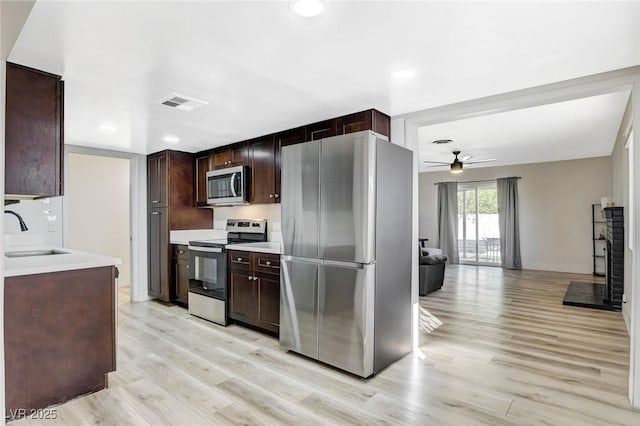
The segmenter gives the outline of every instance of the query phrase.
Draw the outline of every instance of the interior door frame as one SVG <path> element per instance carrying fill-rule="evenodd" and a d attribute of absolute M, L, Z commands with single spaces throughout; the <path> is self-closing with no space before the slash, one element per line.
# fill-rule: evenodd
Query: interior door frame
<path fill-rule="evenodd" d="M 147 290 L 148 275 L 147 262 L 148 257 L 147 246 L 146 165 L 146 155 L 71 145 L 65 145 L 65 182 L 68 182 L 67 175 L 68 175 L 69 153 L 124 159 L 130 160 L 130 203 L 129 207 L 130 237 L 131 302 L 150 300 Z M 67 212 L 69 211 L 68 198 L 63 196 L 63 245 L 67 247 L 69 240 L 69 218 Z"/>
<path fill-rule="evenodd" d="M 419 172 L 418 161 L 419 146 L 418 131 L 419 127 L 544 105 L 626 90 L 631 90 L 633 122 L 640 123 L 640 65 L 539 86 L 413 112 L 392 117 L 391 124 L 391 142 L 404 146 L 414 152 L 413 207 L 412 233 L 414 241 L 418 242 L 418 176 Z M 633 407 L 640 408 L 640 319 L 640 250 L 634 250 L 632 262 L 632 287 L 636 290 L 631 293 L 632 304 L 630 326 L 630 350 L 629 399 Z M 419 354 L 419 307 L 418 284 L 418 251 L 415 249 L 412 259 L 412 281 L 413 327 L 412 331 L 414 351 Z M 640 185 L 634 185 L 634 196 L 632 201 L 635 212 L 640 212 Z M 640 170 L 640 149 L 634 149 L 633 156 L 634 170 Z M 634 241 L 640 241 L 640 225 L 634 228 Z M 640 145 L 637 141 L 640 136 L 640 132 L 634 132 L 634 146 Z"/>

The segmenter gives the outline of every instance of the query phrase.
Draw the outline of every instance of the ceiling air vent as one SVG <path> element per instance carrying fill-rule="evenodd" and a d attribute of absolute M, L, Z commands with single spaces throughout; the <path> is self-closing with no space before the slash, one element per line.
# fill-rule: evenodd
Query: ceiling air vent
<path fill-rule="evenodd" d="M 167 106 L 185 111 L 192 111 L 209 103 L 207 102 L 183 95 L 177 94 L 174 93 L 162 101 L 161 100 L 161 104 Z"/>

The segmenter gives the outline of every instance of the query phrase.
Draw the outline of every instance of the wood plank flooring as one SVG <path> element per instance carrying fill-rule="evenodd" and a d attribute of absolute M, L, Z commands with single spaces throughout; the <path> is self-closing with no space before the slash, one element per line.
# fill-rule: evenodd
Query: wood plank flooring
<path fill-rule="evenodd" d="M 118 371 L 110 375 L 109 389 L 57 406 L 57 420 L 20 419 L 11 424 L 123 425 L 290 424 L 392 424 L 469 425 L 533 424 L 570 425 L 640 425 L 640 412 L 631 409 L 627 397 L 628 361 L 628 338 L 621 314 L 561 305 L 569 280 L 591 280 L 590 276 L 532 271 L 506 271 L 492 267 L 447 266 L 444 289 L 421 298 L 421 353 L 407 356 L 370 380 L 361 380 L 296 355 L 281 352 L 275 339 L 238 326 L 220 327 L 189 315 L 185 309 L 152 302 L 130 304 L 126 290 L 120 292 L 118 326 Z"/>

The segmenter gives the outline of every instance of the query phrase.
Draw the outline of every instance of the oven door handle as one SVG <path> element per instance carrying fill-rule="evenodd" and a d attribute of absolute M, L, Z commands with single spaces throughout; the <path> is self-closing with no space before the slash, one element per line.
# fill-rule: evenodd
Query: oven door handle
<path fill-rule="evenodd" d="M 237 197 L 237 194 L 235 190 L 235 181 L 237 173 L 233 172 L 235 173 L 232 173 L 230 181 L 230 187 L 233 197 Z"/>
<path fill-rule="evenodd" d="M 211 247 L 207 247 L 193 246 L 189 245 L 188 248 L 191 251 L 196 252 L 217 253 L 222 253 L 223 249 L 221 248 Z"/>

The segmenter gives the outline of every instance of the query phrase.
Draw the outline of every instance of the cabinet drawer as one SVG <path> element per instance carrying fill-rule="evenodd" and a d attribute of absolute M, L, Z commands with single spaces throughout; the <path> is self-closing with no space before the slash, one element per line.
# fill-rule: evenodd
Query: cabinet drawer
<path fill-rule="evenodd" d="M 188 247 L 185 245 L 174 245 L 174 258 L 184 260 L 189 260 L 189 254 Z"/>
<path fill-rule="evenodd" d="M 280 274 L 280 257 L 279 255 L 263 253 L 254 253 L 255 257 L 255 271 L 260 272 L 276 274 Z"/>
<path fill-rule="evenodd" d="M 253 269 L 253 253 L 249 252 L 241 251 L 229 251 L 228 253 L 229 265 L 232 267 L 248 269 Z"/>

